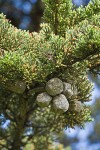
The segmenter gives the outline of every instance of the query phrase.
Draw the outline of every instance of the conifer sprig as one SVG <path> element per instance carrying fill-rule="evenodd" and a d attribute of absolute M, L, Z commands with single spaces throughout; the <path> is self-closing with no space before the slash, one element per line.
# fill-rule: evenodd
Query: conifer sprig
<path fill-rule="evenodd" d="M 4 145 L 7 149 L 14 149 L 19 150 L 25 143 L 25 135 L 27 144 L 28 140 L 33 141 L 36 149 L 41 149 L 41 145 L 37 146 L 38 138 L 39 137 L 43 145 L 42 149 L 47 149 L 47 145 L 44 144 L 46 140 L 50 137 L 52 133 L 56 132 L 56 133 L 60 132 L 63 128 L 67 128 L 69 127 L 74 128 L 76 124 L 82 128 L 84 125 L 84 123 L 92 120 L 90 116 L 90 109 L 83 103 L 89 101 L 91 96 L 92 89 L 92 85 L 87 77 L 88 71 L 95 73 L 99 72 L 100 68 L 100 0 L 94 0 L 85 8 L 81 7 L 77 9 L 72 5 L 71 1 L 67 0 L 42 0 L 45 4 L 44 19 L 45 23 L 41 24 L 41 29 L 39 33 L 34 32 L 29 34 L 29 31 L 23 31 L 12 26 L 10 22 L 6 18 L 3 14 L 0 14 L 0 113 L 4 115 L 4 118 L 11 121 L 4 134 L 0 128 L 0 135 L 5 142 Z M 30 134 L 26 134 L 30 130 Z M 47 139 L 43 138 L 45 135 Z M 0 117 L 0 123 L 2 120 Z"/>

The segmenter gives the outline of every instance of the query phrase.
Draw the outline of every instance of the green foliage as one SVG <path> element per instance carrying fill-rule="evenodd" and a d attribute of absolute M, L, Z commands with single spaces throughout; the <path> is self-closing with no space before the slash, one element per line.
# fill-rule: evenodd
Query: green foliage
<path fill-rule="evenodd" d="M 46 7 L 45 11 L 44 12 L 44 20 L 48 23 L 49 23 L 50 26 L 56 35 L 59 34 L 64 34 L 63 31 L 64 33 L 66 26 L 67 28 L 70 19 L 69 18 L 70 14 L 71 16 L 72 10 L 72 5 L 71 0 L 68 1 L 64 0 L 44 0 Z"/>
<path fill-rule="evenodd" d="M 100 2 L 99 0 L 95 0 L 91 1 L 87 7 L 83 8 L 84 7 L 80 7 L 77 9 L 75 9 L 71 2 L 71 0 L 67 1 L 69 0 L 43 0 L 45 3 L 46 9 L 45 7 L 44 16 L 44 21 L 49 24 L 52 29 L 53 30 L 55 34 L 60 34 L 58 35 L 64 36 L 66 31 L 66 29 L 72 28 L 71 27 L 76 25 L 80 23 L 78 22 L 81 22 L 86 19 L 91 20 L 91 17 L 95 15 L 95 14 L 99 14 L 100 10 Z"/>
<path fill-rule="evenodd" d="M 88 71 L 92 71 L 96 68 L 99 72 L 100 62 L 100 21 L 99 23 L 100 15 L 100 1 L 98 0 L 92 1 L 87 7 L 75 9 L 70 1 L 60 0 L 44 0 L 45 6 L 44 17 L 45 23 L 41 24 L 41 29 L 39 33 L 30 33 L 27 31 L 23 31 L 12 26 L 2 13 L 0 16 L 0 113 L 4 115 L 5 118 L 10 120 L 10 123 L 5 131 L 5 136 L 1 136 L 3 140 L 6 140 L 7 144 L 5 144 L 6 148 L 8 149 L 12 148 L 13 149 L 19 150 L 21 146 L 25 146 L 28 141 L 33 142 L 36 150 L 46 149 L 47 150 L 49 141 L 52 141 L 52 135 L 55 133 L 59 133 L 62 129 L 70 127 L 73 128 L 77 125 L 83 129 L 85 122 L 91 121 L 90 109 L 83 103 L 90 100 L 91 93 L 92 89 L 92 85 L 88 79 L 87 76 Z M 73 87 L 77 87 L 77 94 L 72 96 L 71 98 L 67 97 L 69 104 L 69 108 L 71 108 L 76 101 L 80 101 L 83 105 L 83 109 L 79 112 L 75 112 L 70 109 L 64 113 L 62 114 L 56 113 L 52 111 L 51 104 L 47 107 L 43 108 L 39 107 L 36 102 L 36 96 L 42 92 L 46 92 L 46 82 L 53 78 L 59 78 L 61 81 L 69 83 Z M 26 137 L 27 141 L 23 141 Z"/>

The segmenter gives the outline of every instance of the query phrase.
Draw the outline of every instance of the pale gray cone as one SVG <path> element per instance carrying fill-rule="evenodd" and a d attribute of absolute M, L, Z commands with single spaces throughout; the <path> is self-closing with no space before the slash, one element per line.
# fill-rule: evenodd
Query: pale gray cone
<path fill-rule="evenodd" d="M 36 100 L 37 104 L 41 107 L 47 107 L 50 103 L 52 99 L 52 97 L 45 92 L 42 93 L 37 95 Z"/>
<path fill-rule="evenodd" d="M 51 95 L 51 96 L 55 96 L 63 92 L 63 82 L 58 78 L 52 78 L 52 79 L 48 81 L 46 85 L 46 89 L 47 93 Z"/>
<path fill-rule="evenodd" d="M 26 88 L 26 83 L 22 81 L 16 81 L 16 82 L 12 84 L 9 88 L 10 90 L 16 93 L 22 94 L 25 90 Z"/>
<path fill-rule="evenodd" d="M 69 107 L 69 104 L 65 96 L 66 95 L 61 94 L 59 95 L 54 97 L 53 100 L 53 108 L 56 112 L 63 113 L 67 111 Z"/>
<path fill-rule="evenodd" d="M 71 87 L 71 84 L 64 82 L 63 83 L 64 88 L 63 93 L 67 98 L 71 98 L 72 94 L 73 96 L 73 91 Z"/>

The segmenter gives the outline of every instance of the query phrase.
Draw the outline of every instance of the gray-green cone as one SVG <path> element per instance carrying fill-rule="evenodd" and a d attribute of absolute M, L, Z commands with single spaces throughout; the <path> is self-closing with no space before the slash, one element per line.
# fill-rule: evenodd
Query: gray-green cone
<path fill-rule="evenodd" d="M 79 101 L 74 101 L 70 106 L 70 110 L 74 112 L 78 112 L 79 113 L 83 108 L 83 104 Z"/>
<path fill-rule="evenodd" d="M 37 104 L 41 107 L 47 107 L 50 103 L 52 99 L 52 97 L 45 92 L 42 93 L 37 95 L 36 100 Z"/>
<path fill-rule="evenodd" d="M 61 94 L 59 95 L 54 97 L 53 100 L 53 110 L 56 112 L 63 113 L 67 111 L 69 107 L 69 104 L 65 96 L 66 95 Z"/>
<path fill-rule="evenodd" d="M 16 93 L 21 94 L 25 91 L 26 87 L 26 83 L 22 81 L 17 80 L 19 81 L 16 81 L 14 84 L 13 82 L 11 86 L 9 86 L 9 90 L 10 90 Z"/>
<path fill-rule="evenodd" d="M 63 82 L 58 78 L 52 78 L 52 79 L 48 81 L 46 85 L 46 89 L 47 93 L 51 95 L 51 96 L 55 96 L 63 92 Z"/>
<path fill-rule="evenodd" d="M 72 94 L 73 96 L 73 91 L 71 87 L 71 84 L 64 82 L 63 81 L 64 88 L 63 93 L 67 98 L 71 98 Z"/>

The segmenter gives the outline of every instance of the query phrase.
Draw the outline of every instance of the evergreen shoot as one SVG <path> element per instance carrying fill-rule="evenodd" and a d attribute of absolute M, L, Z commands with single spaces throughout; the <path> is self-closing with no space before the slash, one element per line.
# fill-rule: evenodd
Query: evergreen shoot
<path fill-rule="evenodd" d="M 33 143 L 36 150 L 49 150 L 49 147 L 53 140 L 53 134 L 60 133 L 64 129 L 71 128 L 75 128 L 75 126 L 84 127 L 85 123 L 91 121 L 91 112 L 89 108 L 85 103 L 91 100 L 91 93 L 93 89 L 92 84 L 88 78 L 88 73 L 98 74 L 100 71 L 100 0 L 92 0 L 87 6 L 83 7 L 75 8 L 70 0 L 43 0 L 45 7 L 43 19 L 45 22 L 41 24 L 41 29 L 39 33 L 20 30 L 14 27 L 6 18 L 5 14 L 0 14 L 0 148 L 7 150 L 23 150 L 27 143 Z M 8 119 L 9 123 L 5 129 L 3 125 Z"/>

